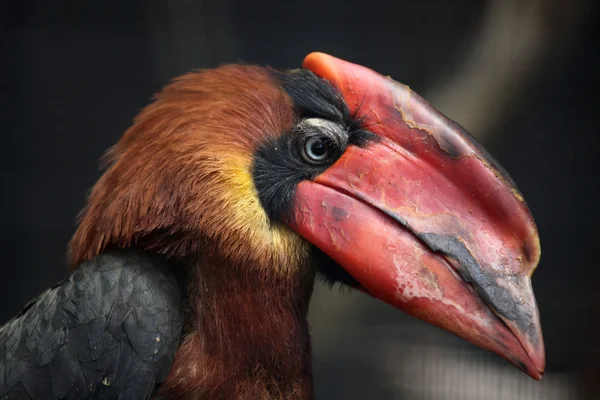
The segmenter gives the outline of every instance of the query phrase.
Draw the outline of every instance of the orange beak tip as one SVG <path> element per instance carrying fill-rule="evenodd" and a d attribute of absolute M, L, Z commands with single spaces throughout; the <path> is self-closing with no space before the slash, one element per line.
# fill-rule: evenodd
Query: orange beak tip
<path fill-rule="evenodd" d="M 311 71 L 321 77 L 330 81 L 334 81 L 339 78 L 336 66 L 337 63 L 347 63 L 347 62 L 324 53 L 320 52 L 314 52 L 307 55 L 304 59 L 303 64 L 303 68 Z"/>

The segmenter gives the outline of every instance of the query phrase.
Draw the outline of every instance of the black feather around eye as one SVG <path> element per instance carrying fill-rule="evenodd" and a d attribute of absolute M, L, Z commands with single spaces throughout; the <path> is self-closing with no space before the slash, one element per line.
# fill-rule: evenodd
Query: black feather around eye
<path fill-rule="evenodd" d="M 353 129 L 355 130 L 350 130 L 349 135 L 349 143 L 354 145 L 358 147 L 364 147 L 371 143 L 379 141 L 379 137 L 373 133 L 367 130 L 363 129 Z"/>
<path fill-rule="evenodd" d="M 322 118 L 345 126 L 349 135 L 348 143 L 361 147 L 378 140 L 377 136 L 366 129 L 364 118 L 358 115 L 362 107 L 362 103 L 358 108 L 355 113 L 351 113 L 341 94 L 331 83 L 317 76 L 312 71 L 302 69 L 287 71 L 272 71 L 272 75 L 280 84 L 293 101 L 297 113 L 300 118 Z"/>
<path fill-rule="evenodd" d="M 341 95 L 331 84 L 315 75 L 309 70 L 300 69 L 289 71 L 273 71 L 273 75 L 293 101 L 296 110 L 301 118 L 321 118 L 329 120 L 333 122 L 344 123 L 350 121 L 350 113 Z"/>
<path fill-rule="evenodd" d="M 254 183 L 262 206 L 273 223 L 283 220 L 293 221 L 293 210 L 297 185 L 304 180 L 311 180 L 324 171 L 338 159 L 349 144 L 362 147 L 377 140 L 377 136 L 365 129 L 362 119 L 352 115 L 338 90 L 328 82 L 307 70 L 279 71 L 273 70 L 272 75 L 291 98 L 299 121 L 295 128 L 258 146 L 254 156 L 253 171 Z M 318 163 L 307 162 L 302 154 L 302 148 L 309 137 L 323 136 L 325 142 L 332 145 L 332 156 Z M 329 127 L 325 124 L 302 124 L 312 118 L 316 118 L 331 123 Z"/>
<path fill-rule="evenodd" d="M 297 184 L 303 180 L 312 179 L 324 170 L 328 166 L 318 165 L 309 165 L 302 159 L 296 147 L 297 142 L 290 132 L 285 134 L 260 146 L 255 153 L 253 169 L 253 178 L 260 202 L 272 221 L 278 221 L 282 219 L 293 220 L 293 205 Z"/>

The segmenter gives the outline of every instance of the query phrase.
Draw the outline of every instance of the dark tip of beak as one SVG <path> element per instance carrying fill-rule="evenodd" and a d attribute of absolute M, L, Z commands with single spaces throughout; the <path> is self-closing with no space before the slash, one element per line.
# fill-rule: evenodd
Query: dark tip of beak
<path fill-rule="evenodd" d="M 465 282 L 472 284 L 483 300 L 508 327 L 524 348 L 541 377 L 545 369 L 545 362 L 544 347 L 540 325 L 538 310 L 529 277 L 521 275 L 502 275 L 490 273 L 495 269 L 484 268 L 467 249 L 464 243 L 457 238 L 430 233 L 426 233 L 417 235 L 428 245 L 432 251 L 443 253 Z"/>

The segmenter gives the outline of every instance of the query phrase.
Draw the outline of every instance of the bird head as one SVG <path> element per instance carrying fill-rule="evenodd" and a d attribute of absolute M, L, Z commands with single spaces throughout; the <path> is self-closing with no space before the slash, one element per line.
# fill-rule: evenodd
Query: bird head
<path fill-rule="evenodd" d="M 247 276 L 276 277 L 283 280 L 318 275 L 329 281 L 349 285 L 505 358 L 538 380 L 546 364 L 539 317 L 530 279 L 541 254 L 536 226 L 523 197 L 507 173 L 464 129 L 441 114 L 408 87 L 363 67 L 318 52 L 307 56 L 302 69 L 282 71 L 254 66 L 229 65 L 184 75 L 168 85 L 140 115 L 107 156 L 107 168 L 92 191 L 70 248 L 72 265 L 91 258 L 108 247 L 140 247 L 179 260 L 207 252 L 239 267 Z"/>

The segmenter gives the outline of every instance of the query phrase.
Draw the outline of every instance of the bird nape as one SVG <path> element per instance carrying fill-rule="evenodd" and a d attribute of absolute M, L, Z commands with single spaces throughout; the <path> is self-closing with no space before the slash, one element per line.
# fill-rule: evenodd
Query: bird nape
<path fill-rule="evenodd" d="M 530 281 L 541 254 L 536 226 L 523 198 L 508 174 L 472 137 L 405 86 L 368 69 L 318 52 L 307 56 L 302 69 L 283 71 L 249 65 L 231 65 L 190 73 L 174 80 L 145 108 L 107 156 L 106 170 L 93 188 L 70 246 L 71 277 L 29 303 L 26 309 L 0 329 L 0 398 L 47 399 L 112 398 L 215 399 L 309 399 L 313 397 L 307 312 L 315 278 L 352 287 L 502 356 L 537 380 L 541 378 L 546 363 L 539 317 Z"/>

